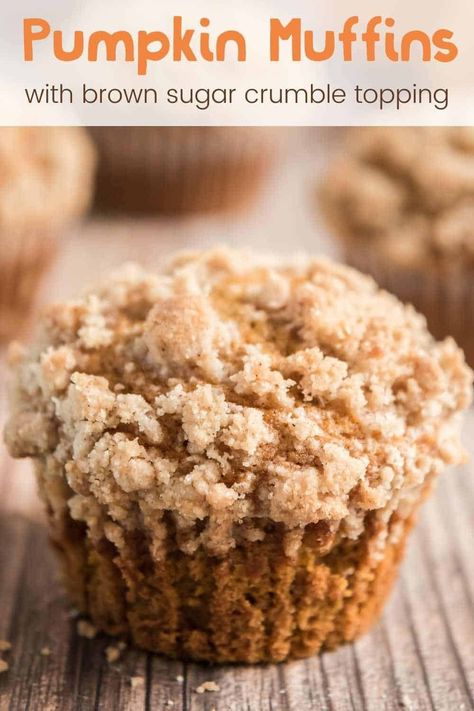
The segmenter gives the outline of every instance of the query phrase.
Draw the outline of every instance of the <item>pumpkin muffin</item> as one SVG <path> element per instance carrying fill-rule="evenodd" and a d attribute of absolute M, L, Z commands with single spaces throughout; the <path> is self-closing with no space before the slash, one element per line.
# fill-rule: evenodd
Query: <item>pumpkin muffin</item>
<path fill-rule="evenodd" d="M 281 147 L 283 130 L 241 127 L 99 127 L 90 129 L 99 153 L 96 200 L 97 207 L 102 210 L 147 214 L 173 214 L 209 213 L 241 209 L 249 204 L 257 195 L 274 161 L 275 154 Z"/>
<path fill-rule="evenodd" d="M 285 263 L 245 252 L 221 250 L 178 255 L 162 276 L 129 265 L 78 300 L 51 307 L 43 317 L 41 334 L 30 350 L 12 352 L 12 415 L 4 434 L 13 457 L 32 457 L 48 516 L 51 539 L 61 558 L 66 584 L 75 603 L 101 629 L 113 635 L 128 635 L 138 647 L 175 657 L 216 662 L 261 662 L 303 657 L 357 638 L 375 621 L 389 591 L 418 508 L 439 471 L 465 457 L 459 439 L 461 412 L 470 404 L 472 375 L 452 339 L 437 343 L 427 331 L 422 317 L 355 271 L 318 258 Z"/>
<path fill-rule="evenodd" d="M 344 152 L 334 163 L 321 189 L 321 205 L 336 235 L 341 238 L 345 256 L 349 264 L 371 274 L 381 286 L 391 291 L 426 315 L 429 327 L 436 337 L 453 336 L 464 349 L 469 363 L 474 365 L 474 128 L 379 128 L 351 130 Z"/>
<path fill-rule="evenodd" d="M 76 128 L 39 128 L 9 127 L 0 130 L 0 341 L 18 333 L 30 314 L 41 280 L 53 260 L 59 235 L 69 223 L 82 214 L 89 204 L 92 190 L 94 155 L 92 145 L 84 130 Z"/>

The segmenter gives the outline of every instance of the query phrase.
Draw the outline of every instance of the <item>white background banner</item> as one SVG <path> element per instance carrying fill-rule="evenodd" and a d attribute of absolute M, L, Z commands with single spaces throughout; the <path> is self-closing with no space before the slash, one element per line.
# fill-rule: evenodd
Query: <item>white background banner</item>
<path fill-rule="evenodd" d="M 305 0 L 241 0 L 237 4 L 217 0 L 135 0 L 21 0 L 17 3 L 3 2 L 0 9 L 1 125 L 217 125 L 429 125 L 473 124 L 474 45 L 471 34 L 474 27 L 474 4 L 471 0 L 407 1 L 344 0 L 320 2 Z"/>

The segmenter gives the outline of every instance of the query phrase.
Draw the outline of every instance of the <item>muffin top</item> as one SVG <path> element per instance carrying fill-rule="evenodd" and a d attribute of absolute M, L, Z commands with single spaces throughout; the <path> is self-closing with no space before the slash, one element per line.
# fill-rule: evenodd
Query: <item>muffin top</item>
<path fill-rule="evenodd" d="M 48 127 L 9 127 L 0 129 L 0 229 L 42 229 L 46 227 L 61 225 L 82 213 L 88 205 L 91 196 L 95 158 L 92 144 L 84 130 L 80 128 Z"/>
<path fill-rule="evenodd" d="M 321 189 L 321 206 L 330 221 L 343 238 L 349 241 L 357 240 L 362 248 L 379 249 L 396 262 L 409 267 L 427 267 L 454 270 L 474 269 L 474 127 L 442 128 L 389 128 L 357 129 L 350 132 L 344 151 L 333 165 Z"/>
<path fill-rule="evenodd" d="M 452 339 L 437 344 L 426 330 L 424 318 L 355 271 L 321 259 L 302 259 L 286 264 L 248 252 L 222 250 L 178 255 L 162 275 L 151 274 L 129 264 L 80 299 L 48 308 L 37 343 L 25 352 L 13 349 L 12 417 L 6 428 L 6 441 L 13 456 L 32 456 L 45 466 L 48 491 L 66 491 L 71 516 L 87 522 L 93 536 L 105 536 L 120 548 L 128 531 L 145 528 L 155 557 L 163 555 L 170 520 L 181 550 L 191 553 L 201 545 L 218 556 L 242 540 L 260 541 L 275 525 L 283 531 L 287 553 L 294 554 L 307 526 L 332 537 L 358 537 L 369 510 L 389 519 L 393 511 L 408 511 L 428 478 L 446 464 L 459 462 L 464 456 L 459 440 L 459 416 L 471 398 L 471 373 Z"/>

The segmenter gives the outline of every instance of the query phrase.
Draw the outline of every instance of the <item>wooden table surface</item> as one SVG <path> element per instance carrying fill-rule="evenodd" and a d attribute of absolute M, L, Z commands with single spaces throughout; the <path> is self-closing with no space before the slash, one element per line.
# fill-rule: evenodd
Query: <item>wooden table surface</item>
<path fill-rule="evenodd" d="M 0 676 L 0 711 L 68 711 L 153 709 L 159 711 L 305 711 L 420 710 L 466 711 L 474 708 L 474 463 L 444 474 L 411 539 L 402 572 L 380 623 L 360 641 L 331 654 L 285 665 L 248 667 L 238 666 L 217 668 L 170 661 L 129 648 L 116 663 L 108 663 L 104 654 L 108 641 L 100 636 L 91 641 L 77 636 L 74 618 L 57 578 L 57 567 L 47 544 L 47 537 L 28 462 L 12 462 L 0 444 L 0 639 L 10 640 L 13 649 L 2 655 L 11 668 Z M 217 242 L 257 245 L 264 249 L 328 251 L 328 244 L 312 217 L 308 176 L 314 171 L 314 159 L 305 164 L 302 154 L 271 180 L 256 209 L 237 221 L 234 216 L 178 222 L 169 221 L 92 220 L 68 239 L 58 262 L 45 287 L 44 298 L 48 300 L 70 296 L 105 269 L 129 258 L 159 266 L 164 254 L 174 248 L 206 245 Z M 0 355 L 0 426 L 6 411 L 4 360 Z M 474 412 L 468 414 L 464 439 L 474 458 Z M 204 681 L 216 681 L 220 691 L 197 694 L 196 688 Z M 45 646 L 52 652 L 47 657 L 40 653 Z M 140 683 L 130 684 L 131 677 L 140 677 Z"/>

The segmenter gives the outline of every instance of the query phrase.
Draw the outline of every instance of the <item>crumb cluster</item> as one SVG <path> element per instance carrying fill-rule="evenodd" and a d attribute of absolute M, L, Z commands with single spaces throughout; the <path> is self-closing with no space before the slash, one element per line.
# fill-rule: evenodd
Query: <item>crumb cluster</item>
<path fill-rule="evenodd" d="M 1 129 L 0 138 L 0 229 L 38 229 L 64 223 L 82 213 L 88 205 L 91 195 L 93 165 L 95 161 L 92 143 L 83 129 L 58 127 L 12 127 Z"/>
<path fill-rule="evenodd" d="M 167 533 L 171 524 L 181 551 L 191 554 L 202 546 L 213 555 L 223 555 L 241 541 L 262 541 L 273 523 L 285 527 L 287 555 L 296 552 L 306 526 L 323 521 L 338 538 L 358 538 L 368 511 L 377 511 L 384 521 L 418 497 L 424 482 L 446 464 L 459 462 L 464 456 L 459 441 L 459 416 L 471 399 L 471 375 L 452 339 L 437 344 L 427 331 L 423 318 L 355 271 L 324 260 L 307 259 L 285 264 L 244 252 L 219 250 L 178 255 L 162 276 L 128 265 L 79 300 L 51 307 L 44 316 L 41 334 L 30 350 L 12 352 L 14 379 L 12 391 L 13 414 L 5 432 L 11 454 L 36 459 L 42 478 L 41 486 L 53 516 L 62 517 L 65 505 L 73 519 L 86 523 L 91 540 L 108 539 L 126 559 L 129 533 L 144 531 L 154 560 L 166 555 Z"/>
<path fill-rule="evenodd" d="M 383 251 L 389 259 L 406 266 L 430 266 L 446 269 L 474 269 L 474 129 L 470 127 L 444 128 L 390 128 L 359 129 L 351 132 L 343 153 L 333 166 L 322 188 L 321 205 L 336 228 L 348 240 L 358 239 L 363 247 L 375 247 Z"/>
<path fill-rule="evenodd" d="M 78 635 L 81 637 L 88 639 L 93 639 L 97 636 L 98 632 L 97 628 L 91 623 L 88 620 L 82 619 L 78 621 L 76 627 Z"/>
<path fill-rule="evenodd" d="M 220 691 L 220 688 L 216 682 L 212 681 L 205 681 L 196 688 L 195 690 L 197 694 L 203 694 L 207 692 L 216 692 Z"/>
<path fill-rule="evenodd" d="M 123 653 L 127 646 L 125 642 L 120 640 L 120 641 L 114 643 L 107 646 L 105 650 L 105 656 L 108 663 L 112 664 L 118 661 L 121 657 Z"/>

